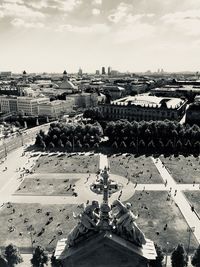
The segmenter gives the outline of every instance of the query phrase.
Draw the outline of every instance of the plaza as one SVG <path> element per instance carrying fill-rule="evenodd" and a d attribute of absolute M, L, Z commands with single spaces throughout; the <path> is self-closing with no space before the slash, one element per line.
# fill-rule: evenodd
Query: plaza
<path fill-rule="evenodd" d="M 0 164 L 2 185 L 1 196 L 0 224 L 2 225 L 1 231 L 0 246 L 3 247 L 12 242 L 18 246 L 22 252 L 32 252 L 30 235 L 32 236 L 33 246 L 42 245 L 51 252 L 60 238 L 66 237 L 77 222 L 73 216 L 81 212 L 83 203 L 88 203 L 95 199 L 101 201 L 102 196 L 93 192 L 89 186 L 96 181 L 99 169 L 109 166 L 111 179 L 122 186 L 119 190 L 110 195 L 109 202 L 112 203 L 116 198 L 124 202 L 131 202 L 134 213 L 139 214 L 138 224 L 148 238 L 153 240 L 169 252 L 181 241 L 187 248 L 188 242 L 188 227 L 195 227 L 196 231 L 192 234 L 190 246 L 191 252 L 195 249 L 200 239 L 198 227 L 200 223 L 198 216 L 199 212 L 199 206 L 198 202 L 199 188 L 198 179 L 194 185 L 193 179 L 185 184 L 174 180 L 174 170 L 168 169 L 167 163 L 174 159 L 165 158 L 139 157 L 129 154 L 116 154 L 108 157 L 102 154 L 86 153 L 39 153 L 23 152 L 23 147 L 8 155 L 6 160 Z M 199 158 L 189 158 L 177 160 L 183 164 L 191 163 L 193 167 L 193 172 L 191 176 L 196 173 L 196 169 L 199 163 Z M 17 154 L 18 158 L 13 164 L 9 164 Z M 195 207 L 196 213 L 191 211 L 191 202 Z M 32 225 L 32 232 L 28 230 Z M 182 166 L 176 165 L 179 170 Z M 181 204 L 183 200 L 185 198 L 185 203 Z M 6 171 L 5 166 L 9 166 Z"/>

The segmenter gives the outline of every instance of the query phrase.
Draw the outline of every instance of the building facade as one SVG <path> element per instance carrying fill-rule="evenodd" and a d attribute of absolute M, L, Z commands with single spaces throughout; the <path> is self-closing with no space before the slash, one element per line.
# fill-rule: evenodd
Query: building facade
<path fill-rule="evenodd" d="M 18 112 L 18 108 L 17 97 L 13 96 L 0 96 L 0 109 L 2 113 L 16 113 Z"/>
<path fill-rule="evenodd" d="M 19 97 L 17 98 L 18 104 L 18 113 L 21 113 L 22 115 L 31 116 L 37 116 L 38 114 L 38 105 L 42 103 L 47 103 L 49 102 L 49 98 L 37 98 L 23 97 Z"/>
<path fill-rule="evenodd" d="M 185 115 L 186 103 L 188 102 L 180 99 L 151 97 L 147 96 L 139 96 L 137 97 L 128 97 L 120 99 L 113 101 L 109 104 L 99 104 L 99 109 L 102 113 L 105 119 L 109 120 L 113 120 L 126 119 L 130 121 L 134 120 L 139 121 L 146 120 L 144 121 L 157 120 L 162 120 L 166 119 L 173 120 L 179 120 Z"/>
<path fill-rule="evenodd" d="M 98 102 L 98 95 L 95 93 L 83 93 L 79 94 L 76 94 L 70 95 L 70 98 L 74 99 L 74 103 L 76 107 L 80 108 L 84 108 L 93 107 L 97 106 Z M 66 99 L 68 98 L 67 96 Z"/>
<path fill-rule="evenodd" d="M 66 114 L 70 113 L 73 109 L 74 105 L 74 99 L 70 98 L 69 97 L 66 101 L 64 100 L 56 100 L 51 102 L 43 103 L 39 104 L 38 107 L 38 115 L 43 116 L 47 116 L 51 118 L 57 118 L 65 114 Z"/>
<path fill-rule="evenodd" d="M 106 93 L 110 94 L 112 100 L 118 99 L 124 96 L 125 96 L 125 88 L 120 86 L 112 85 L 103 85 L 103 91 L 106 95 Z"/>

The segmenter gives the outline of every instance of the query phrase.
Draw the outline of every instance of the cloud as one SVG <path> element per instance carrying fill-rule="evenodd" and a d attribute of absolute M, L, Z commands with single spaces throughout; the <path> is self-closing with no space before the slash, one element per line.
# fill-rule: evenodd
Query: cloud
<path fill-rule="evenodd" d="M 93 10 L 92 8 L 92 14 L 95 15 L 99 15 L 100 13 L 100 9 L 98 9 L 94 8 Z"/>
<path fill-rule="evenodd" d="M 151 18 L 155 16 L 155 14 L 151 13 L 147 14 L 135 14 L 137 15 L 128 14 L 125 19 L 125 22 L 128 23 L 133 23 L 142 19 L 149 18 Z"/>
<path fill-rule="evenodd" d="M 4 17 L 4 13 L 0 10 L 0 18 L 3 18 Z"/>
<path fill-rule="evenodd" d="M 13 26 L 17 27 L 32 28 L 44 28 L 44 24 L 43 23 L 35 22 L 26 22 L 22 19 L 18 18 L 16 18 L 12 20 L 11 23 Z"/>
<path fill-rule="evenodd" d="M 109 20 L 114 23 L 118 23 L 121 19 L 127 16 L 127 12 L 128 13 L 131 6 L 123 2 L 121 2 L 118 6 L 108 17 Z"/>
<path fill-rule="evenodd" d="M 46 7 L 48 7 L 48 3 L 47 0 L 43 0 L 37 1 L 33 0 L 35 1 L 31 1 L 27 3 L 28 5 L 36 9 L 48 8 Z"/>
<path fill-rule="evenodd" d="M 93 0 L 92 3 L 92 4 L 97 5 L 101 5 L 102 4 L 102 0 Z"/>
<path fill-rule="evenodd" d="M 190 10 L 179 12 L 170 13 L 165 15 L 161 17 L 161 21 L 163 22 L 165 26 L 170 27 L 174 26 L 173 27 L 173 31 L 178 31 L 185 35 L 194 36 L 199 36 L 200 34 L 200 9 L 195 9 L 197 10 Z"/>
<path fill-rule="evenodd" d="M 55 4 L 56 4 L 58 9 L 64 11 L 69 12 L 74 10 L 74 9 L 82 4 L 82 0 L 54 0 Z"/>
<path fill-rule="evenodd" d="M 20 4 L 24 4 L 24 1 L 22 0 L 2 0 L 6 3 L 11 3 Z"/>
<path fill-rule="evenodd" d="M 94 24 L 90 26 L 78 26 L 67 24 L 63 25 L 60 25 L 57 31 L 63 32 L 66 31 L 75 33 L 86 34 L 104 33 L 110 32 L 109 31 L 109 27 L 105 24 Z"/>
<path fill-rule="evenodd" d="M 4 16 L 11 17 L 15 17 L 26 18 L 30 20 L 42 18 L 46 17 L 45 16 L 44 14 L 38 11 L 36 11 L 28 7 L 23 5 L 19 5 L 15 3 L 3 3 L 0 7 L 0 12 L 3 13 Z"/>

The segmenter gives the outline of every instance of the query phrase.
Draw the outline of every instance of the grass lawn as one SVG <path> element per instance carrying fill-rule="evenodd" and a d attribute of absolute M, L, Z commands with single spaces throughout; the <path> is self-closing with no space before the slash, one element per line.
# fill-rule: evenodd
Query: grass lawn
<path fill-rule="evenodd" d="M 34 246 L 39 245 L 46 247 L 47 249 L 51 249 L 55 247 L 58 240 L 62 238 L 67 236 L 67 235 L 77 222 L 72 215 L 73 210 L 78 214 L 81 210 L 75 205 L 43 205 L 33 203 L 35 204 L 12 204 L 11 208 L 4 207 L 2 211 L 1 210 L 0 217 L 1 232 L 0 237 L 0 246 L 5 246 L 11 243 L 15 244 L 19 247 L 24 248 L 31 246 L 30 235 L 27 231 L 28 226 L 32 225 L 34 229 L 33 234 Z M 14 226 L 15 229 L 12 233 L 8 231 L 9 226 Z M 52 222 L 47 225 L 45 225 L 51 217 L 53 218 Z M 41 231 L 43 227 L 45 229 L 43 234 L 38 235 Z M 12 214 L 13 207 L 16 213 Z M 47 216 L 46 212 L 49 212 L 49 215 Z"/>
<path fill-rule="evenodd" d="M 59 156 L 56 155 L 52 156 L 41 156 L 38 160 L 36 165 L 34 169 L 36 173 L 47 173 L 45 172 L 52 173 L 95 173 L 98 171 L 99 165 L 99 156 L 97 155 L 90 156 L 80 155 L 73 155 L 72 157 L 69 153 L 69 155 Z"/>
<path fill-rule="evenodd" d="M 46 179 L 36 178 L 26 178 L 15 193 L 15 194 L 38 195 L 49 195 L 47 196 L 55 195 L 59 195 L 72 196 L 73 192 L 75 191 L 73 187 L 77 180 L 79 179 L 62 179 L 50 178 Z"/>
<path fill-rule="evenodd" d="M 173 156 L 169 157 L 160 157 L 160 158 L 164 163 L 172 175 L 176 182 L 181 183 L 190 183 L 190 184 L 194 182 L 196 183 L 200 183 L 200 159 L 193 156 L 184 157 L 183 155 L 176 157 Z"/>
<path fill-rule="evenodd" d="M 163 183 L 163 181 L 158 171 L 150 157 L 141 156 L 136 158 L 132 155 L 128 156 L 128 157 L 121 155 L 119 156 L 112 156 L 108 158 L 110 166 L 111 173 L 126 177 L 132 182 L 135 183 Z"/>
<path fill-rule="evenodd" d="M 73 210 L 76 214 L 81 212 L 83 210 L 74 205 L 52 205 L 30 204 L 12 204 L 13 206 L 9 208 L 5 207 L 1 210 L 0 217 L 1 232 L 0 239 L 0 247 L 5 246 L 12 242 L 19 247 L 30 247 L 30 236 L 27 231 L 27 227 L 31 225 L 34 227 L 33 235 L 34 245 L 35 246 L 40 244 L 50 250 L 54 248 L 58 240 L 67 236 L 70 231 L 78 222 L 72 216 Z M 169 251 L 180 242 L 187 246 L 188 239 L 187 224 L 175 204 L 165 200 L 167 197 L 167 192 L 163 191 L 138 192 L 137 190 L 133 197 L 127 201 L 132 203 L 134 213 L 138 212 L 140 216 L 137 221 L 138 225 L 146 235 L 146 237 L 152 239 L 164 248 L 166 247 L 166 243 L 169 242 Z M 197 248 L 197 244 L 192 236 L 191 243 L 191 249 Z M 15 231 L 9 232 L 8 230 L 9 226 L 14 226 Z M 49 224 L 45 224 L 51 219 L 53 219 Z M 44 228 L 44 232 L 40 235 L 42 228 Z M 167 230 L 163 229 L 167 223 Z M 13 208 L 15 209 L 15 213 L 13 213 Z"/>
<path fill-rule="evenodd" d="M 151 191 L 141 192 L 136 191 L 132 198 L 127 201 L 132 203 L 134 213 L 139 214 L 139 218 L 137 219 L 137 223 L 140 228 L 145 234 L 146 237 L 149 238 L 160 245 L 163 249 L 166 248 L 166 243 L 169 242 L 169 251 L 179 243 L 183 243 L 186 249 L 188 242 L 188 235 L 187 228 L 188 226 L 179 209 L 175 204 L 170 201 L 166 201 L 167 197 L 167 192 L 163 191 Z M 197 247 L 196 239 L 193 236 L 191 239 L 191 250 Z M 166 231 L 163 229 L 167 223 Z"/>
<path fill-rule="evenodd" d="M 199 215 L 200 216 L 200 191 L 185 191 L 184 193 L 188 200 L 194 207 L 196 211 Z"/>

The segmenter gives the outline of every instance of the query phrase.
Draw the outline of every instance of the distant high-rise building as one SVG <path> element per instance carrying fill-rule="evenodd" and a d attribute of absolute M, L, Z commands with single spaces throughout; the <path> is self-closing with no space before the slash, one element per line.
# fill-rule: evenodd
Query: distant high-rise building
<path fill-rule="evenodd" d="M 83 72 L 81 68 L 79 68 L 78 75 L 81 76 L 83 75 Z"/>
<path fill-rule="evenodd" d="M 105 67 L 102 67 L 102 75 L 105 75 L 106 74 Z"/>
<path fill-rule="evenodd" d="M 96 70 L 95 74 L 98 75 L 100 75 L 100 71 L 98 70 Z"/>
<path fill-rule="evenodd" d="M 108 70 L 108 74 L 110 77 L 111 73 L 111 67 L 109 65 Z"/>

